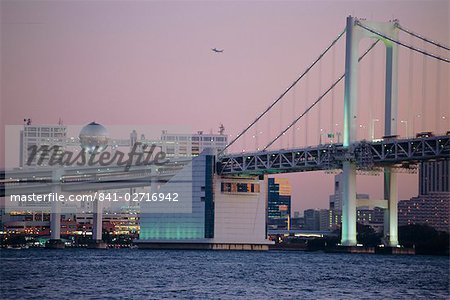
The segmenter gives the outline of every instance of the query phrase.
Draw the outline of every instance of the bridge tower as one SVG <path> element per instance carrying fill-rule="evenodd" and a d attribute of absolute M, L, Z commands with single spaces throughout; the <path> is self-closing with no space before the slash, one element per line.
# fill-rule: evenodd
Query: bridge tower
<path fill-rule="evenodd" d="M 359 120 L 357 115 L 358 93 L 358 62 L 360 41 L 365 38 L 380 39 L 386 47 L 386 72 L 385 95 L 385 126 L 384 131 L 385 135 L 395 135 L 397 131 L 397 81 L 398 49 L 396 44 L 362 28 L 358 24 L 365 25 L 393 39 L 398 41 L 398 29 L 395 21 L 385 22 L 376 22 L 359 19 L 351 16 L 347 17 L 346 32 L 345 79 L 343 147 L 351 149 L 356 140 L 357 125 Z M 343 163 L 343 196 L 342 219 L 342 237 L 341 244 L 345 246 L 355 246 L 357 242 L 356 237 L 356 163 L 349 159 Z M 389 238 L 389 246 L 397 246 L 398 242 L 397 231 L 397 205 L 398 199 L 396 174 L 391 172 L 391 168 L 387 167 L 384 172 L 384 195 L 388 202 L 385 218 L 385 236 Z"/>

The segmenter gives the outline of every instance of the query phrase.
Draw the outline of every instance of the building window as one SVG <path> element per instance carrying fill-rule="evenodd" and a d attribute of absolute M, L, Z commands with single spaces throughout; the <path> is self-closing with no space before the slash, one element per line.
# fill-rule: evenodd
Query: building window
<path fill-rule="evenodd" d="M 251 183 L 242 183 L 232 182 L 234 183 L 226 182 L 222 182 L 221 185 L 221 192 L 224 193 L 258 193 L 260 192 L 260 188 L 259 184 Z"/>
<path fill-rule="evenodd" d="M 171 155 L 175 154 L 175 148 L 173 147 L 167 147 L 166 151 L 168 155 L 169 154 L 173 154 Z"/>

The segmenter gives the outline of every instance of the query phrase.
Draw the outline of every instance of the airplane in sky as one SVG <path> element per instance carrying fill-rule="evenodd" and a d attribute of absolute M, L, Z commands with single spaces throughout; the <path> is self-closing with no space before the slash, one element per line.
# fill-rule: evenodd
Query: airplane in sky
<path fill-rule="evenodd" d="M 224 52 L 224 49 L 222 49 L 212 48 L 211 50 L 216 53 L 220 53 Z"/>

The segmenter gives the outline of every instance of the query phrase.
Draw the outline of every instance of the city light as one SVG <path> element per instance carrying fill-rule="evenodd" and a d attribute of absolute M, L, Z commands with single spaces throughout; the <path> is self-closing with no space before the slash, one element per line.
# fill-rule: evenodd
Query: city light
<path fill-rule="evenodd" d="M 448 256 L 449 252 L 450 152 L 447 70 L 450 60 L 446 1 L 410 2 L 405 5 L 381 2 L 321 3 L 300 1 L 273 3 L 240 1 L 201 3 L 173 2 L 3 1 L 1 34 L 2 134 L 0 194 L 1 299 L 219 298 L 236 299 L 449 298 Z"/>

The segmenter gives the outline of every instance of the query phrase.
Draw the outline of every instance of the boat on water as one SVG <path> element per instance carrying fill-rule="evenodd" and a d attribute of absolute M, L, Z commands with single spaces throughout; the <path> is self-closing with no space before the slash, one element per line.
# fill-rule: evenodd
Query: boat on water
<path fill-rule="evenodd" d="M 27 245 L 10 245 L 5 248 L 9 249 L 18 250 L 24 249 L 28 249 L 30 247 Z"/>

